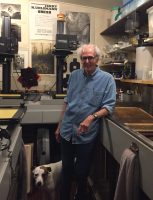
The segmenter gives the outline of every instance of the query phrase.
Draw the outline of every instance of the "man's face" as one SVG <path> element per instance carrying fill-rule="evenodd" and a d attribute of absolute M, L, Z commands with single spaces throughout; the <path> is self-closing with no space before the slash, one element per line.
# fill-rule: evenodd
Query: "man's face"
<path fill-rule="evenodd" d="M 88 46 L 86 47 L 85 47 L 81 57 L 82 65 L 83 69 L 84 69 L 86 74 L 89 75 L 91 75 L 96 69 L 97 64 L 98 60 L 98 57 L 97 57 L 93 47 Z"/>

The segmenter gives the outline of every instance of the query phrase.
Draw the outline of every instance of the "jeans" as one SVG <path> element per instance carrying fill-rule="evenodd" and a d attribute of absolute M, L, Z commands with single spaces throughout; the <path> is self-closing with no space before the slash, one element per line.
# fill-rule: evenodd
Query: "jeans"
<path fill-rule="evenodd" d="M 78 200 L 86 200 L 86 191 L 87 177 L 88 177 L 94 150 L 95 145 L 96 143 L 96 139 L 90 143 L 86 144 L 74 144 L 73 145 L 71 141 L 66 141 L 65 139 L 61 138 L 61 147 L 62 167 L 61 188 L 61 195 L 60 200 L 70 200 L 71 182 L 74 176 L 75 177 L 77 188 L 77 193 L 76 195 Z"/>

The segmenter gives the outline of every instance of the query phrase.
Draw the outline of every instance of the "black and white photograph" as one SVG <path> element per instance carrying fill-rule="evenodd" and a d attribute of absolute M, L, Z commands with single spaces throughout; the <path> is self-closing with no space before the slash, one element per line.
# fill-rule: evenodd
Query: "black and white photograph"
<path fill-rule="evenodd" d="M 53 44 L 51 43 L 40 43 L 42 42 L 38 43 L 34 42 L 32 44 L 32 67 L 34 67 L 36 68 L 38 73 L 41 74 L 54 74 L 54 55 L 52 55 Z"/>
<path fill-rule="evenodd" d="M 9 16 L 12 18 L 10 19 L 15 19 L 20 20 L 21 18 L 21 5 L 19 4 L 12 4 L 2 3 L 0 4 L 1 6 L 1 17 L 4 16 Z"/>
<path fill-rule="evenodd" d="M 75 35 L 77 35 L 78 42 L 81 44 L 89 43 L 90 41 L 90 14 L 81 12 L 66 12 L 66 34 Z"/>
<path fill-rule="evenodd" d="M 28 51 L 19 51 L 18 54 L 15 54 L 14 59 L 13 66 L 13 70 L 17 72 L 19 72 L 21 69 L 29 67 L 28 66 Z"/>

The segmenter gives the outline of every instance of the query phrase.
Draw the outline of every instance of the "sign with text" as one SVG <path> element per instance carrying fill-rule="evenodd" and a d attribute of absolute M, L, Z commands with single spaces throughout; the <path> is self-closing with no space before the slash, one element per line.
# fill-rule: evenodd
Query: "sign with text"
<path fill-rule="evenodd" d="M 59 14 L 59 4 L 55 3 L 42 3 L 30 2 L 30 12 L 29 16 L 30 30 L 30 39 L 49 40 L 55 40 L 56 30 L 57 32 L 57 14 Z"/>

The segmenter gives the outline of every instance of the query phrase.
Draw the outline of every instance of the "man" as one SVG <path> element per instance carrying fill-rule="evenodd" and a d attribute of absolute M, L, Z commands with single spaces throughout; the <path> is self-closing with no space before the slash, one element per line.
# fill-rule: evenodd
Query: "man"
<path fill-rule="evenodd" d="M 74 199 L 81 200 L 87 200 L 86 193 L 86 185 L 87 177 L 89 173 L 91 162 L 92 157 L 94 150 L 98 133 L 99 125 L 100 118 L 112 113 L 115 105 L 116 97 L 116 88 L 114 80 L 112 75 L 99 69 L 97 65 L 100 55 L 100 51 L 98 47 L 92 44 L 85 44 L 78 49 L 78 53 L 80 57 L 82 64 L 82 69 L 75 70 L 71 74 L 68 83 L 68 89 L 67 96 L 64 100 L 64 105 L 61 120 L 59 124 L 55 133 L 56 139 L 61 142 L 61 154 L 63 166 L 62 175 L 61 200 L 70 200 L 70 185 L 72 177 L 74 172 L 76 180 L 77 186 L 77 193 Z"/>

